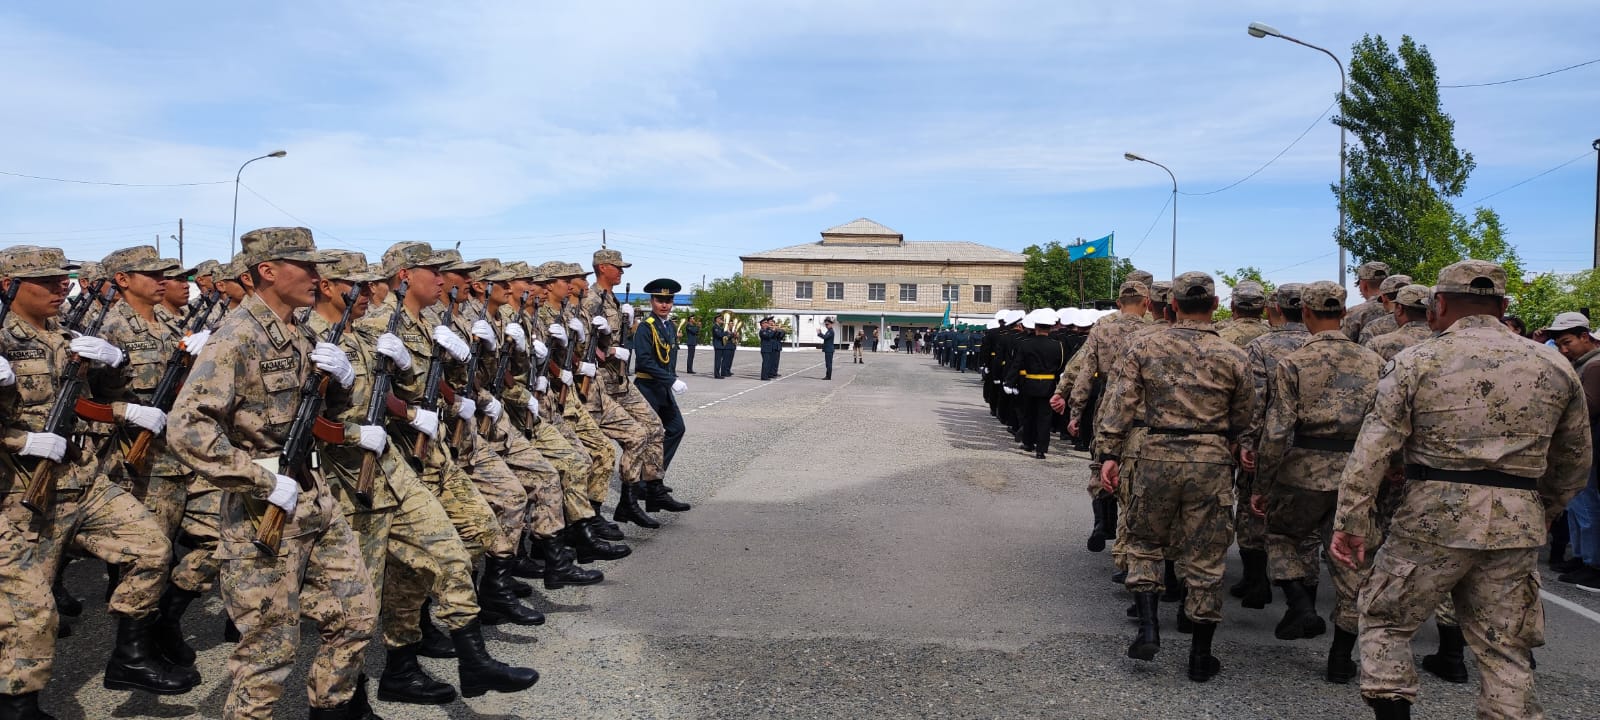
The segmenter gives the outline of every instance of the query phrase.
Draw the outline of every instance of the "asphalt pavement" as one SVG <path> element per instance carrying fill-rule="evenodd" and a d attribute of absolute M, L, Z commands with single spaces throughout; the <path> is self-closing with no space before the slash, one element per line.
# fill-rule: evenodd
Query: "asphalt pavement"
<path fill-rule="evenodd" d="M 1188 641 L 1172 627 L 1176 607 L 1163 604 L 1163 650 L 1151 664 L 1126 659 L 1128 596 L 1110 581 L 1110 555 L 1087 552 L 1086 457 L 1057 447 L 1045 461 L 1019 451 L 981 403 L 978 376 L 941 369 L 928 356 L 868 352 L 865 365 L 852 364 L 848 350 L 837 354 L 833 381 L 824 381 L 819 351 L 785 352 L 777 381 L 759 382 L 757 352 L 740 350 L 731 379 L 712 380 L 709 349 L 702 347 L 681 404 L 689 429 L 667 481 L 694 510 L 660 515 L 665 527 L 654 531 L 626 526 L 633 556 L 599 566 L 609 576 L 603 585 L 541 593 L 534 604 L 550 616 L 545 627 L 487 630 L 492 654 L 538 668 L 544 677 L 532 690 L 427 707 L 376 703 L 384 718 L 1370 718 L 1354 684 L 1340 687 L 1321 680 L 1328 637 L 1286 643 L 1271 636 L 1283 608 L 1281 597 L 1264 611 L 1243 610 L 1229 597 L 1215 645 L 1224 672 L 1209 684 L 1189 683 L 1184 672 Z M 58 648 L 57 676 L 45 698 L 46 707 L 64 720 L 113 717 L 220 717 L 230 645 L 221 644 L 220 601 L 211 596 L 187 624 L 206 684 L 188 695 L 160 699 L 101 689 L 100 674 L 110 643 L 97 562 L 77 562 L 68 579 L 90 608 Z M 1596 718 L 1600 599 L 1546 579 L 1548 646 L 1538 651 L 1540 693 L 1550 718 Z M 1453 685 L 1424 676 L 1419 718 L 1470 717 L 1479 675 L 1474 665 L 1469 685 Z M 305 629 L 306 645 L 277 717 L 304 717 L 303 673 L 315 643 L 314 628 Z M 434 677 L 455 682 L 453 661 L 423 660 Z M 1419 658 L 1437 643 L 1431 627 L 1417 636 Z M 1230 554 L 1229 585 L 1238 577 L 1238 559 Z M 382 650 L 371 651 L 369 668 L 381 668 Z"/>

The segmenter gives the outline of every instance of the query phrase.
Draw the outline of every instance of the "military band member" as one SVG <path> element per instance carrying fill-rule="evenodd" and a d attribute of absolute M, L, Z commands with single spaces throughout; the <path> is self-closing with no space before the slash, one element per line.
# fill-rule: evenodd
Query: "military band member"
<path fill-rule="evenodd" d="M 712 329 L 714 360 L 714 379 L 722 379 L 730 376 L 732 361 L 739 340 L 734 325 L 734 319 L 732 313 L 724 311 Z M 856 356 L 859 360 L 859 348 Z"/>

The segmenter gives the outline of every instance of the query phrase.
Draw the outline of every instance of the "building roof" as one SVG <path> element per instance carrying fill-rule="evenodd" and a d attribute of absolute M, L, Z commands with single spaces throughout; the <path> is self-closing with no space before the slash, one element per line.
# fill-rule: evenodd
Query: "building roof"
<path fill-rule="evenodd" d="M 880 236 L 896 236 L 903 237 L 903 234 L 867 218 L 859 218 L 850 222 L 821 231 L 823 235 L 857 235 Z"/>
<path fill-rule="evenodd" d="M 797 245 L 741 256 L 741 260 L 854 261 L 943 263 L 948 262 L 975 263 L 1024 263 L 1026 259 L 1022 254 L 966 241 L 906 241 L 895 245 L 846 245 L 816 242 Z M 840 227 L 845 227 L 863 222 L 859 220 Z"/>

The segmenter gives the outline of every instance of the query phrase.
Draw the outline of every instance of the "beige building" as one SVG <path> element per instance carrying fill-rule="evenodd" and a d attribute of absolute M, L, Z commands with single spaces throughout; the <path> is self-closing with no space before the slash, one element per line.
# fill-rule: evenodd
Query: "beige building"
<path fill-rule="evenodd" d="M 887 326 L 890 332 L 879 332 L 880 345 L 888 345 L 893 334 L 938 327 L 948 308 L 951 322 L 983 323 L 999 309 L 1016 307 L 1025 259 L 1022 254 L 970 242 L 907 241 L 902 234 L 869 219 L 863 218 L 822 231 L 820 241 L 741 256 L 744 276 L 763 281 L 771 301 L 770 313 L 794 319 L 798 343 L 812 344 L 823 317 L 836 316 L 841 326 L 840 340 L 853 338 L 857 329 L 870 331 Z"/>

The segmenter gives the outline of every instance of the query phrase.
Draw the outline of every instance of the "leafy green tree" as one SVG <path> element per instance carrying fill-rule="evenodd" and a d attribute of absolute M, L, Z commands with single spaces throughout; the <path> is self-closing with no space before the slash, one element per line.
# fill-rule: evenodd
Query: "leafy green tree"
<path fill-rule="evenodd" d="M 1550 274 L 1541 274 L 1520 285 L 1520 291 L 1513 295 L 1509 313 L 1522 319 L 1530 330 L 1548 326 L 1558 313 L 1577 311 L 1594 316 L 1594 311 L 1600 311 L 1600 271 L 1590 269 L 1568 275 Z"/>
<path fill-rule="evenodd" d="M 694 289 L 694 298 L 689 312 L 699 318 L 707 342 L 718 312 L 725 309 L 763 309 L 771 306 L 771 298 L 766 294 L 762 281 L 736 273 L 730 277 L 713 279 L 707 285 L 695 284 Z M 755 338 L 757 323 L 747 317 L 743 321 L 740 345 L 750 345 Z"/>
<path fill-rule="evenodd" d="M 1087 301 L 1108 300 L 1114 297 L 1116 288 L 1134 267 L 1128 260 L 1117 258 L 1089 258 L 1074 262 L 1070 260 L 1068 247 L 1057 241 L 1052 241 L 1044 245 L 1032 245 L 1021 251 L 1026 257 L 1023 277 L 1019 290 L 1019 299 L 1026 308 L 1048 308 L 1077 307 Z M 1079 294 L 1081 271 L 1083 294 Z"/>
<path fill-rule="evenodd" d="M 1230 293 L 1242 281 L 1253 281 L 1260 285 L 1266 294 L 1270 295 L 1275 289 L 1275 284 L 1263 277 L 1263 272 L 1256 266 L 1247 266 L 1236 269 L 1233 273 L 1222 270 L 1218 270 L 1214 273 L 1219 281 L 1228 286 Z M 1225 305 L 1220 305 L 1213 315 L 1213 321 L 1218 322 L 1232 318 L 1231 309 Z"/>

